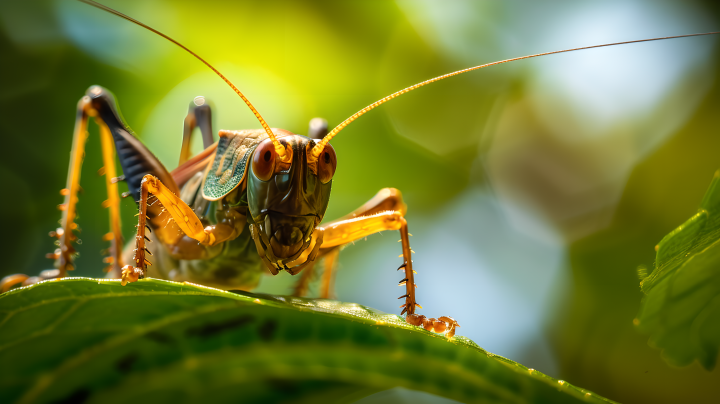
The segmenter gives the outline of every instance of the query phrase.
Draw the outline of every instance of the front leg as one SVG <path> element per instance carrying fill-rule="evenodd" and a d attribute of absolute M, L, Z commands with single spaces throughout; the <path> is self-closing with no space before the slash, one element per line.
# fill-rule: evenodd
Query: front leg
<path fill-rule="evenodd" d="M 401 314 L 414 314 L 416 305 L 420 307 L 415 300 L 415 291 L 414 272 L 412 268 L 411 249 L 409 243 L 409 236 L 407 223 L 401 211 L 387 211 L 372 215 L 362 216 L 333 223 L 325 227 L 324 239 L 321 248 L 337 247 L 385 230 L 400 230 L 402 245 L 402 253 L 403 263 L 397 270 L 404 269 L 405 277 L 398 285 L 406 287 L 406 294 L 400 297 L 406 299 Z"/>
<path fill-rule="evenodd" d="M 171 219 L 184 235 L 206 247 L 214 246 L 238 236 L 242 230 L 244 222 L 244 216 L 239 215 L 235 216 L 229 211 L 225 213 L 218 224 L 205 227 L 193 210 L 179 197 L 154 176 L 146 175 L 141 182 L 136 243 L 133 259 L 135 265 L 127 265 L 122 268 L 122 284 L 137 281 L 145 276 L 147 267 L 150 263 L 146 258 L 145 254 L 149 252 L 146 247 L 147 238 L 145 232 L 149 227 L 147 223 L 147 211 L 149 195 L 154 195 Z M 184 253 L 183 259 L 196 259 L 203 258 L 204 249 L 197 249 Z M 175 243 L 180 243 L 185 238 L 178 238 Z"/>
<path fill-rule="evenodd" d="M 400 297 L 405 299 L 405 303 L 401 306 L 402 310 L 401 315 L 406 314 L 406 322 L 417 326 L 422 325 L 428 330 L 438 332 L 445 332 L 448 338 L 453 336 L 459 324 L 452 318 L 444 316 L 437 319 L 428 319 L 424 316 L 415 314 L 415 308 L 423 308 L 417 302 L 415 297 L 417 285 L 414 280 L 415 272 L 412 265 L 412 251 L 409 241 L 408 225 L 405 217 L 406 207 L 398 190 L 389 188 L 382 190 L 369 202 L 342 220 L 331 222 L 324 226 L 324 237 L 320 250 L 336 247 L 365 237 L 378 232 L 388 230 L 399 230 L 401 238 L 403 263 L 397 270 L 404 270 L 405 278 L 399 282 L 399 286 L 405 286 L 406 294 Z M 363 210 L 369 214 L 362 215 Z"/>

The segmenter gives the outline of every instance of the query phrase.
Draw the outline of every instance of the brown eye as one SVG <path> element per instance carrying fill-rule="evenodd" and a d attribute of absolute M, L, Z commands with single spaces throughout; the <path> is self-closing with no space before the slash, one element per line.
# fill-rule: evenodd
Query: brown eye
<path fill-rule="evenodd" d="M 325 184 L 331 180 L 335 172 L 337 164 L 336 154 L 333 148 L 330 144 L 326 144 L 324 148 L 318 159 L 317 173 L 321 183 Z"/>
<path fill-rule="evenodd" d="M 273 143 L 269 138 L 259 144 L 254 153 L 252 164 L 252 171 L 257 178 L 263 181 L 268 181 L 274 172 L 275 168 L 275 162 L 276 154 Z"/>

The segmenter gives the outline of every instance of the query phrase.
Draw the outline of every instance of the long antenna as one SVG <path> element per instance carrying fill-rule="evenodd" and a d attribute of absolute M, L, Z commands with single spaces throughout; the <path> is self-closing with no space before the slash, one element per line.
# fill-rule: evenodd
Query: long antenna
<path fill-rule="evenodd" d="M 175 44 L 189 53 L 205 64 L 212 70 L 222 79 L 237 93 L 250 109 L 258 120 L 274 144 L 275 150 L 278 155 L 283 162 L 289 162 L 291 156 L 286 152 L 285 148 L 278 140 L 266 122 L 257 110 L 238 88 L 228 79 L 208 62 L 198 55 L 174 39 L 151 27 L 137 20 L 111 8 L 91 0 L 78 0 L 84 3 L 95 7 L 115 15 L 138 25 L 162 37 Z"/>
<path fill-rule="evenodd" d="M 428 84 L 453 76 L 491 66 L 526 59 L 542 56 L 575 51 L 603 47 L 661 40 L 717 34 L 720 32 L 708 32 L 706 33 L 700 33 L 629 41 L 589 46 L 536 54 L 498 61 L 464 69 L 436 77 L 411 86 L 403 89 L 381 99 L 367 106 L 343 121 L 331 131 L 319 142 L 314 147 L 308 157 L 309 164 L 315 161 L 321 154 L 326 144 L 344 128 L 360 116 L 382 104 L 396 97 Z"/>

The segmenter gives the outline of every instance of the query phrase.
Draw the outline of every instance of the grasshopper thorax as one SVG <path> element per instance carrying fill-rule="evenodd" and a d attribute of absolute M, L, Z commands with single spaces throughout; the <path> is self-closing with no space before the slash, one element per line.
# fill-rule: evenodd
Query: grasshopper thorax
<path fill-rule="evenodd" d="M 335 171 L 337 160 L 332 146 L 327 145 L 319 160 L 312 162 L 307 161 L 309 153 L 315 145 L 317 140 L 283 131 L 275 131 L 278 135 L 278 139 L 290 156 L 289 162 L 283 162 L 277 155 L 271 139 L 262 140 L 253 151 L 247 177 L 248 220 L 254 227 L 252 233 L 261 257 L 272 272 L 282 269 L 294 272 L 290 267 L 298 267 L 314 259 L 320 244 L 313 235 L 324 216 L 328 205 L 332 183 L 332 177 Z"/>

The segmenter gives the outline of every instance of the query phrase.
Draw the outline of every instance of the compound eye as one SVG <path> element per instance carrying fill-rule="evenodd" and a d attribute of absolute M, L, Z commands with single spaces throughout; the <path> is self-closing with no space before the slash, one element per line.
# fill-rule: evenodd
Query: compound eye
<path fill-rule="evenodd" d="M 319 180 L 324 184 L 331 180 L 335 172 L 337 164 L 337 160 L 335 152 L 333 148 L 330 144 L 326 144 L 324 148 L 318 159 L 317 165 L 317 172 Z"/>
<path fill-rule="evenodd" d="M 270 139 L 267 139 L 260 143 L 254 152 L 252 164 L 252 171 L 257 178 L 263 181 L 268 181 L 272 176 L 275 170 L 275 166 L 276 154 L 274 146 Z"/>

